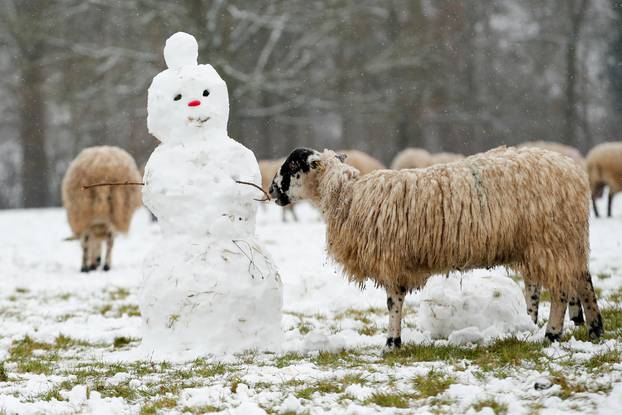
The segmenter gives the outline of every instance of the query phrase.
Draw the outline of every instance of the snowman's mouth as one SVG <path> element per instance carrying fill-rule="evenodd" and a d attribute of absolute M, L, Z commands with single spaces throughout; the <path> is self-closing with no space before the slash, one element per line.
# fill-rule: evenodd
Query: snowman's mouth
<path fill-rule="evenodd" d="M 201 126 L 211 118 L 207 116 L 203 117 L 188 117 L 188 121 L 196 126 Z"/>

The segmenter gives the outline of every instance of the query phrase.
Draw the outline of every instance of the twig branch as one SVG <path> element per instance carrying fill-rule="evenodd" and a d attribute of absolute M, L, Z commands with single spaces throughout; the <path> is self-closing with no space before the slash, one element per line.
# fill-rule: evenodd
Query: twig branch
<path fill-rule="evenodd" d="M 253 199 L 256 201 L 263 202 L 270 201 L 271 199 L 268 193 L 264 191 L 261 187 L 253 183 L 249 182 L 236 180 L 236 183 L 241 184 L 248 185 L 253 187 L 261 191 L 265 196 L 265 198 L 261 199 Z"/>
<path fill-rule="evenodd" d="M 107 183 L 99 183 L 88 185 L 86 185 L 82 186 L 82 190 L 86 190 L 90 188 L 104 186 L 118 186 L 137 185 L 142 186 L 145 184 L 142 182 L 133 182 L 125 181 L 127 182 Z"/>

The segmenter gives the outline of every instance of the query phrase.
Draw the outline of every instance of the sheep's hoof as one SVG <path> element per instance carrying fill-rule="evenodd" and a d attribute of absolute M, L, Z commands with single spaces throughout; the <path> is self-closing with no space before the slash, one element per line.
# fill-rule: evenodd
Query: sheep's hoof
<path fill-rule="evenodd" d="M 80 272 L 84 273 L 88 273 L 89 272 L 89 268 L 86 266 L 82 266 L 80 270 Z"/>
<path fill-rule="evenodd" d="M 93 264 L 89 267 L 89 271 L 93 271 L 97 269 L 97 266 L 94 264 Z"/>
<path fill-rule="evenodd" d="M 588 332 L 590 339 L 594 340 L 600 338 L 604 332 L 603 327 L 602 319 L 599 315 L 596 321 L 595 321 L 591 323 Z"/>
<path fill-rule="evenodd" d="M 110 266 L 107 264 L 106 263 L 103 267 L 103 271 L 108 271 L 110 270 Z"/>
<path fill-rule="evenodd" d="M 545 333 L 545 338 L 546 342 L 550 344 L 550 343 L 557 342 L 561 340 L 561 333 L 552 333 L 549 332 Z"/>
<path fill-rule="evenodd" d="M 388 336 L 385 346 L 383 350 L 384 354 L 395 350 L 400 348 L 401 346 L 401 337 L 397 337 L 393 338 Z"/>
<path fill-rule="evenodd" d="M 574 324 L 576 327 L 581 326 L 585 323 L 583 313 L 579 313 L 578 315 L 571 318 L 571 320 Z"/>

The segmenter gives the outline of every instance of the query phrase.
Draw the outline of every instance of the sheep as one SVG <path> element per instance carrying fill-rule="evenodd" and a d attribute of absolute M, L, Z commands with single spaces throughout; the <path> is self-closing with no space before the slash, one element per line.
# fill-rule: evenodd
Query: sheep
<path fill-rule="evenodd" d="M 607 217 L 612 217 L 612 201 L 615 194 L 622 191 L 622 142 L 606 142 L 598 145 L 591 149 L 587 155 L 586 161 L 592 197 L 592 202 L 595 215 L 599 218 L 599 213 L 596 204 L 596 199 L 602 197 L 605 185 L 608 189 Z"/>
<path fill-rule="evenodd" d="M 431 155 L 430 166 L 438 164 L 443 164 L 450 163 L 455 161 L 465 159 L 464 155 L 455 153 L 445 152 L 437 153 Z"/>
<path fill-rule="evenodd" d="M 403 301 L 407 292 L 421 288 L 432 274 L 444 274 L 450 271 L 504 265 L 520 272 L 528 283 L 543 285 L 550 290 L 552 302 L 546 336 L 547 341 L 558 341 L 561 336 L 566 305 L 571 294 L 578 294 L 585 307 L 590 336 L 597 339 L 604 331 L 588 267 L 589 186 L 585 172 L 567 158 L 549 151 L 533 148 L 511 148 L 501 147 L 457 162 L 421 169 L 376 171 L 362 176 L 353 168 L 341 162 L 334 152 L 326 150 L 322 153 L 306 148 L 294 150 L 280 168 L 270 187 L 270 195 L 282 206 L 307 198 L 320 209 L 327 224 L 327 252 L 339 263 L 350 280 L 363 285 L 368 278 L 386 290 L 389 324 L 386 347 L 393 348 L 401 346 L 401 318 Z"/>
<path fill-rule="evenodd" d="M 534 141 L 530 142 L 525 142 L 518 147 L 535 147 L 547 150 L 554 151 L 569 157 L 574 160 L 583 167 L 585 164 L 585 160 L 584 158 L 579 150 L 571 146 L 556 142 L 542 141 Z"/>
<path fill-rule="evenodd" d="M 279 159 L 267 159 L 259 160 L 258 163 L 262 180 L 262 187 L 265 192 L 268 192 L 271 182 L 278 170 L 281 165 L 286 159 L 283 158 Z M 282 219 L 284 223 L 287 219 L 286 214 L 288 210 L 296 223 L 298 219 L 293 205 L 289 205 L 291 206 L 284 207 L 282 213 Z"/>
<path fill-rule="evenodd" d="M 337 152 L 346 156 L 345 162 L 359 171 L 362 176 L 373 171 L 378 170 L 385 169 L 385 166 L 378 160 L 364 152 L 357 150 L 343 150 Z M 277 168 L 280 167 L 280 163 Z"/>
<path fill-rule="evenodd" d="M 463 155 L 455 153 L 443 152 L 432 154 L 423 149 L 415 148 L 407 148 L 396 155 L 392 163 L 391 168 L 397 170 L 416 168 L 423 168 L 432 166 L 438 164 L 444 164 L 459 160 L 464 159 Z"/>
<path fill-rule="evenodd" d="M 116 232 L 127 233 L 134 211 L 141 206 L 141 189 L 137 186 L 96 186 L 83 190 L 83 186 L 102 183 L 140 182 L 142 178 L 132 156 L 121 148 L 109 146 L 98 146 L 85 149 L 70 163 L 62 182 L 62 195 L 63 205 L 66 210 L 68 222 L 75 238 L 80 240 L 82 249 L 81 272 L 88 272 L 97 269 L 101 262 L 102 242 L 106 241 L 106 254 L 103 270 L 108 271 L 111 266 L 111 253 Z"/>
<path fill-rule="evenodd" d="M 391 163 L 391 169 L 396 170 L 416 168 L 422 168 L 430 166 L 430 160 L 431 154 L 427 151 L 423 149 L 417 148 L 407 148 L 398 153 Z"/>

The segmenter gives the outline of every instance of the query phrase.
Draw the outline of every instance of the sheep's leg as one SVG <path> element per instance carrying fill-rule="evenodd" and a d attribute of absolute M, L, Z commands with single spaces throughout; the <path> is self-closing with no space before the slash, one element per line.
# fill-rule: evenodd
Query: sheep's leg
<path fill-rule="evenodd" d="M 580 326 L 584 324 L 584 318 L 581 303 L 578 296 L 571 296 L 568 305 L 569 318 L 576 326 Z"/>
<path fill-rule="evenodd" d="M 578 291 L 580 300 L 584 308 L 586 320 L 587 320 L 588 331 L 590 338 L 595 339 L 599 337 L 603 334 L 603 324 L 597 301 L 596 295 L 594 290 L 590 273 L 586 272 L 580 283 Z"/>
<path fill-rule="evenodd" d="M 548 341 L 552 342 L 560 340 L 563 328 L 563 323 L 568 301 L 568 296 L 564 293 L 551 293 L 551 305 L 548 324 L 546 328 L 545 337 Z"/>
<path fill-rule="evenodd" d="M 541 286 L 538 284 L 529 283 L 525 282 L 525 289 L 524 294 L 527 305 L 527 311 L 535 325 L 538 320 L 539 302 L 540 298 Z"/>
<path fill-rule="evenodd" d="M 87 234 L 81 238 L 82 257 L 81 272 L 88 272 L 89 270 L 88 262 L 89 256 L 89 248 L 88 250 L 89 242 L 89 235 Z"/>
<path fill-rule="evenodd" d="M 114 241 L 114 237 L 112 232 L 108 232 L 106 240 L 106 257 L 105 262 L 103 268 L 104 272 L 110 270 L 111 262 L 111 254 L 113 246 Z"/>
<path fill-rule="evenodd" d="M 96 259 L 101 251 L 101 241 L 97 238 L 91 236 L 89 243 L 88 253 L 89 261 L 88 259 L 89 265 L 89 271 L 97 270 Z"/>
<path fill-rule="evenodd" d="M 594 209 L 595 217 L 597 217 L 598 219 L 599 215 L 596 201 L 596 197 L 592 197 L 593 211 Z"/>
<path fill-rule="evenodd" d="M 406 290 L 403 286 L 398 289 L 387 289 L 387 306 L 389 314 L 389 326 L 386 347 L 388 350 L 401 347 L 401 327 L 402 311 Z"/>
<path fill-rule="evenodd" d="M 289 208 L 294 221 L 294 222 L 298 222 L 299 220 L 296 213 L 293 205 Z"/>
<path fill-rule="evenodd" d="M 614 195 L 610 188 L 609 190 L 608 197 L 607 217 L 611 217 L 612 215 L 612 203 L 613 197 Z"/>

